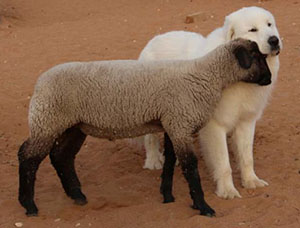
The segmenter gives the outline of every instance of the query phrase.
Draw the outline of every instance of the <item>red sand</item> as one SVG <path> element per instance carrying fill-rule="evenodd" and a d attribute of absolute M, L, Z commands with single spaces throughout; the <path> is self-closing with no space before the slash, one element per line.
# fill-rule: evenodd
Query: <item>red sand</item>
<path fill-rule="evenodd" d="M 103 228 L 166 227 L 192 227 L 226 227 L 230 228 L 241 227 L 269 228 L 274 227 L 300 227 L 300 154 L 299 83 L 300 67 L 300 0 L 287 1 L 271 0 L 267 1 L 245 0 L 230 1 L 188 0 L 117 0 L 113 1 L 105 0 L 38 0 L 0 0 L 0 9 L 0 132 L 0 227 L 14 227 L 15 222 L 22 222 L 24 227 L 99 227 Z M 28 136 L 27 116 L 29 100 L 36 80 L 40 73 L 56 64 L 68 61 L 112 59 L 135 59 L 146 43 L 156 34 L 174 30 L 198 31 L 205 34 L 222 25 L 226 15 L 242 7 L 252 5 L 261 6 L 271 11 L 275 16 L 284 44 L 284 49 L 281 55 L 281 70 L 273 97 L 263 117 L 257 124 L 255 143 L 255 166 L 258 175 L 270 183 L 269 187 L 253 190 L 246 190 L 241 187 L 239 173 L 234 162 L 234 183 L 244 198 L 231 200 L 222 200 L 214 194 L 215 186 L 208 173 L 202 160 L 199 165 L 207 201 L 217 212 L 217 218 L 208 218 L 201 216 L 189 207 L 191 203 L 186 183 L 178 167 L 175 173 L 174 194 L 176 198 L 176 203 L 164 205 L 159 190 L 161 171 L 142 170 L 145 153 L 141 150 L 128 145 L 125 140 L 117 142 L 88 138 L 77 159 L 77 170 L 83 186 L 83 192 L 87 195 L 89 202 L 86 206 L 77 206 L 65 195 L 57 176 L 48 159 L 40 165 L 36 185 L 36 202 L 40 210 L 39 217 L 27 218 L 24 210 L 17 201 L 18 179 L 16 154 L 19 146 Z M 200 11 L 206 14 L 201 21 L 190 24 L 184 24 L 185 16 Z"/>

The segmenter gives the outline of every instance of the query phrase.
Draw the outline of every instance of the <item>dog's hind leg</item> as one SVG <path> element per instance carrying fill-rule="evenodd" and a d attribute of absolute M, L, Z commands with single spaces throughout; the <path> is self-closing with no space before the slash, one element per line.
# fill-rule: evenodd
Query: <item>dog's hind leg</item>
<path fill-rule="evenodd" d="M 163 166 L 164 160 L 164 156 L 160 153 L 159 148 L 160 150 L 160 144 L 158 135 L 154 134 L 149 134 L 144 136 L 144 143 L 146 152 L 146 156 L 145 163 L 143 168 L 146 169 L 150 169 L 152 170 L 157 169 L 161 169 Z"/>

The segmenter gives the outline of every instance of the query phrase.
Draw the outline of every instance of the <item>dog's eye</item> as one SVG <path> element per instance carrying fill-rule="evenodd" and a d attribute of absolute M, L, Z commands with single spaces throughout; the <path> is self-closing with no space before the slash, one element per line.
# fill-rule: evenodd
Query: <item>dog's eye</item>
<path fill-rule="evenodd" d="M 268 23 L 268 27 L 271 27 L 273 25 L 270 23 Z"/>
<path fill-rule="evenodd" d="M 253 28 L 248 31 L 250 32 L 257 32 L 259 30 L 257 28 Z"/>

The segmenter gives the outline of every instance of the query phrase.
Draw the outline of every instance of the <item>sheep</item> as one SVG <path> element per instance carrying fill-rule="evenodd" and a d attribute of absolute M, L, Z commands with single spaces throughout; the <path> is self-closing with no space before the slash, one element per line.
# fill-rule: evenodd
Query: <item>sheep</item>
<path fill-rule="evenodd" d="M 65 63 L 54 67 L 42 74 L 37 81 L 30 103 L 29 112 L 29 122 L 30 136 L 21 146 L 18 152 L 19 164 L 19 202 L 26 210 L 27 216 L 36 216 L 38 212 L 34 199 L 34 186 L 36 173 L 40 163 L 48 154 L 66 193 L 79 206 L 87 203 L 86 196 L 82 193 L 80 182 L 76 174 L 74 163 L 75 158 L 87 135 L 110 139 L 131 138 L 151 133 L 166 132 L 166 154 L 166 166 L 163 171 L 161 189 L 165 203 L 174 201 L 172 194 L 172 156 L 176 155 L 180 163 L 184 175 L 189 185 L 194 207 L 199 210 L 202 215 L 212 216 L 216 212 L 205 202 L 197 167 L 197 159 L 190 146 L 198 130 L 202 128 L 208 120 L 214 108 L 221 97 L 221 90 L 235 82 L 241 81 L 263 85 L 271 84 L 271 74 L 266 62 L 264 55 L 260 53 L 256 43 L 242 39 L 238 39 L 216 49 L 204 57 L 193 60 L 163 61 L 144 62 L 136 60 L 125 60 Z M 223 77 L 223 72 L 228 72 L 229 77 Z"/>

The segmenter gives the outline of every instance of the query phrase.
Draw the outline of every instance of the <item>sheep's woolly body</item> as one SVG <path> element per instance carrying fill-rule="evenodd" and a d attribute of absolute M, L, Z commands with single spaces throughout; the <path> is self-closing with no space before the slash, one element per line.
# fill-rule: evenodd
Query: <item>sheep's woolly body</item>
<path fill-rule="evenodd" d="M 131 137 L 162 131 L 161 123 L 172 132 L 180 133 L 182 137 L 190 133 L 183 130 L 186 125 L 194 128 L 206 122 L 213 107 L 221 95 L 221 89 L 236 79 L 223 80 L 221 72 L 233 69 L 225 66 L 230 66 L 236 62 L 224 47 L 218 50 L 208 57 L 191 61 L 171 61 L 149 62 L 142 63 L 130 60 L 118 61 L 106 61 L 81 63 L 81 62 L 68 63 L 56 66 L 43 74 L 38 81 L 30 104 L 29 121 L 32 138 L 56 137 L 61 134 L 64 130 L 77 124 L 87 134 L 98 137 L 111 139 Z M 236 71 L 241 70 L 236 63 Z M 182 118 L 186 121 L 178 121 Z"/>

